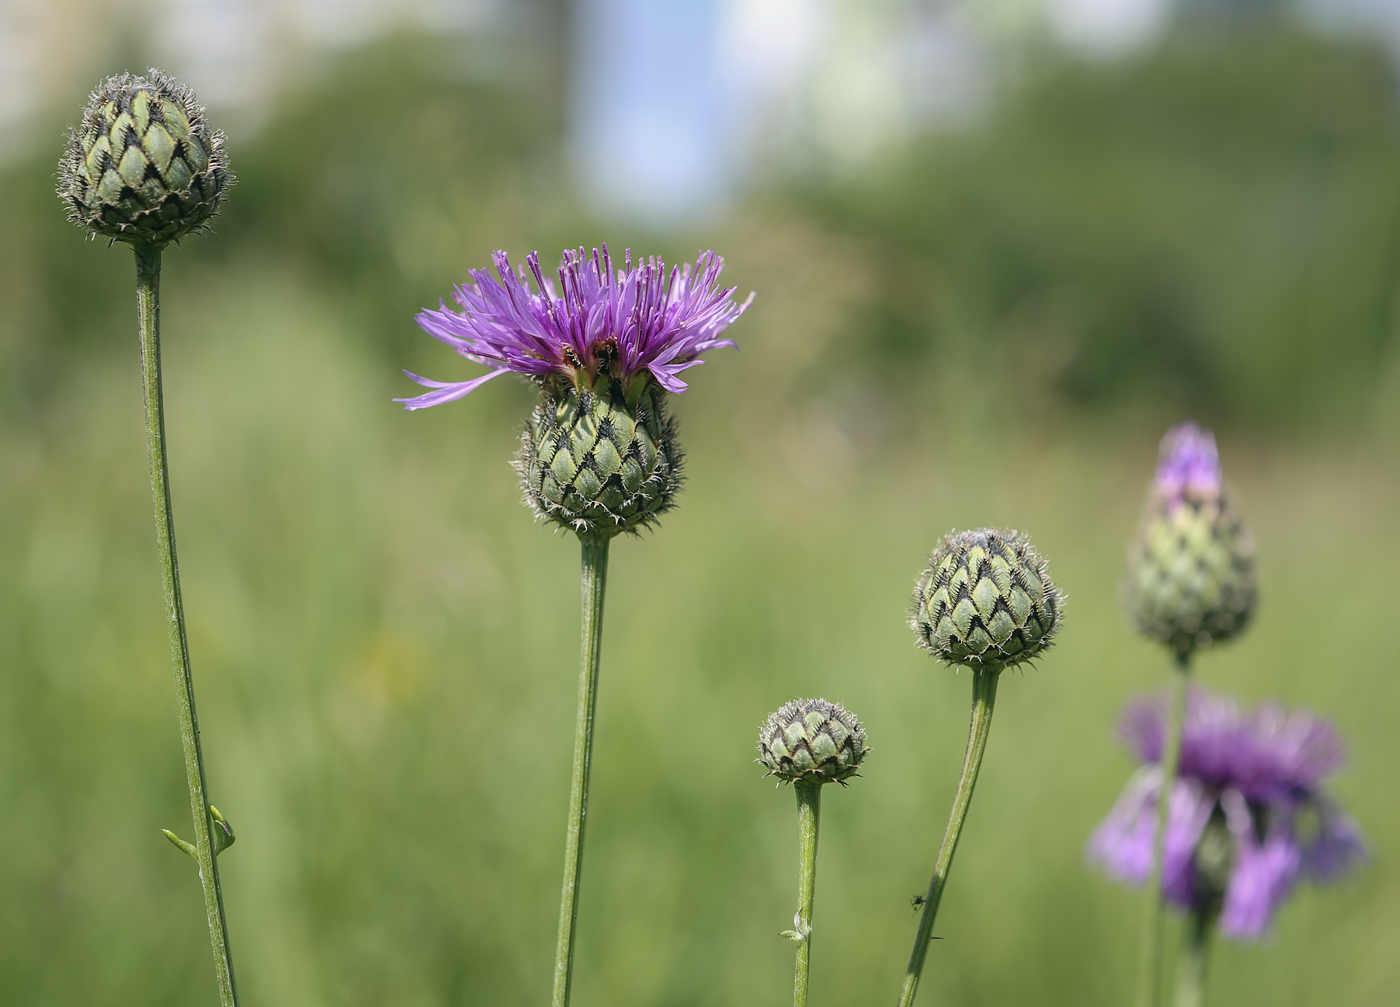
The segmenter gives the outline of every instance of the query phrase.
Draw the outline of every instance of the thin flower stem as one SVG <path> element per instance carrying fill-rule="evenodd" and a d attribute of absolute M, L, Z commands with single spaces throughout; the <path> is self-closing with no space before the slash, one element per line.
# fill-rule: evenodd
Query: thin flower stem
<path fill-rule="evenodd" d="M 1177 776 L 1187 684 L 1190 676 L 1190 652 L 1178 650 L 1176 656 L 1167 722 L 1160 762 L 1162 779 L 1157 802 L 1152 864 L 1144 895 L 1144 920 L 1137 1003 L 1141 1007 L 1159 1007 L 1161 1002 L 1163 946 L 1164 902 L 1161 890 L 1166 836 L 1171 796 Z"/>
<path fill-rule="evenodd" d="M 1217 915 L 1213 910 L 1191 912 L 1187 922 L 1187 933 L 1178 957 L 1174 1007 L 1203 1007 L 1205 982 L 1211 940 Z"/>
<path fill-rule="evenodd" d="M 999 671 L 975 670 L 973 682 L 973 698 L 970 727 L 962 771 L 944 837 L 926 895 L 918 931 L 906 971 L 898 1007 L 909 1007 L 913 1004 L 932 934 L 935 918 L 959 838 L 968 810 L 987 742 L 994 707 Z"/>
<path fill-rule="evenodd" d="M 159 320 L 160 249 L 147 244 L 135 244 L 138 321 L 145 400 L 149 465 L 171 651 L 177 690 L 181 734 L 194 828 L 194 846 L 201 879 L 222 1007 L 237 1007 L 238 996 L 217 862 L 198 722 L 180 584 L 169 482 L 162 391 Z"/>
<path fill-rule="evenodd" d="M 583 853 L 596 703 L 609 538 L 582 538 L 582 652 L 568 826 L 552 999 L 552 1007 L 567 1007 L 570 998 L 578 906 L 578 890 Z"/>
<path fill-rule="evenodd" d="M 795 786 L 799 813 L 800 866 L 799 877 L 799 907 L 794 922 L 795 929 L 793 938 L 797 943 L 794 989 L 794 1007 L 805 1007 L 807 1000 L 810 952 L 820 813 L 821 783 L 797 782 Z"/>

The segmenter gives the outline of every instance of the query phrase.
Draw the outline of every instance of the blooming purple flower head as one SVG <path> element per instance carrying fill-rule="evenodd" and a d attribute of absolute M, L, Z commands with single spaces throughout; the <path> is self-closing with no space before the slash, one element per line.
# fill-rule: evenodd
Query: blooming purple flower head
<path fill-rule="evenodd" d="M 634 262 L 628 249 L 621 269 L 616 269 L 605 245 L 588 257 L 583 247 L 565 252 L 555 280 L 544 276 L 535 251 L 517 272 L 503 250 L 493 254 L 497 279 L 484 269 L 470 271 L 471 281 L 457 286 L 452 294 L 460 309 L 424 309 L 415 319 L 426 332 L 474 362 L 494 367 L 490 373 L 465 382 L 439 382 L 406 372 L 416 383 L 435 390 L 401 401 L 409 411 L 459 399 L 496 376 L 511 370 L 543 381 L 556 374 L 583 388 L 592 389 L 601 372 L 620 382 L 630 398 L 636 380 L 647 375 L 666 391 L 680 393 L 687 387 L 679 372 L 702 362 L 699 355 L 710 349 L 735 345 L 720 334 L 747 309 L 753 295 L 741 304 L 733 301 L 734 289 L 719 286 L 723 258 L 706 250 L 695 262 L 669 269 L 658 256 Z"/>
<path fill-rule="evenodd" d="M 1344 750 L 1332 726 L 1310 714 L 1267 703 L 1246 714 L 1231 700 L 1194 689 L 1188 694 L 1177 779 L 1170 797 L 1162 879 L 1163 893 L 1176 906 L 1196 913 L 1219 913 L 1219 927 L 1226 936 L 1249 940 L 1264 935 L 1276 911 L 1300 879 L 1334 879 L 1365 858 L 1365 842 L 1358 827 L 1321 791 L 1324 780 L 1344 762 Z M 1113 877 L 1139 886 L 1150 876 L 1161 775 L 1159 765 L 1166 722 L 1163 703 L 1141 702 L 1129 706 L 1120 725 L 1120 734 L 1144 764 L 1089 840 L 1087 856 Z"/>
<path fill-rule="evenodd" d="M 1187 422 L 1171 428 L 1163 437 L 1159 451 L 1159 461 L 1154 480 L 1154 491 L 1171 501 L 1179 502 L 1185 497 L 1212 497 L 1221 494 L 1222 476 L 1217 448 L 1213 434 L 1192 422 Z"/>

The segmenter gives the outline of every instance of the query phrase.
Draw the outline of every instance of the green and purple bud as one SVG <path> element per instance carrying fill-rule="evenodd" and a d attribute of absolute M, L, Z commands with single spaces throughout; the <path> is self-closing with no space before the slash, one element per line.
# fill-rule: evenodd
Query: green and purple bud
<path fill-rule="evenodd" d="M 1123 594 L 1128 617 L 1141 633 L 1164 642 L 1181 654 L 1228 639 L 1243 630 L 1252 615 L 1256 599 L 1253 538 L 1232 505 L 1224 485 L 1215 441 L 1212 433 L 1190 422 L 1171 428 L 1162 440 L 1159 462 L 1139 529 L 1130 549 Z"/>
<path fill-rule="evenodd" d="M 1062 620 L 1063 596 L 1048 575 L 1046 564 L 1021 532 L 986 528 L 973 531 L 951 532 L 939 542 L 916 584 L 910 622 L 921 646 L 945 663 L 996 672 L 1035 658 L 1050 646 Z"/>
<path fill-rule="evenodd" d="M 67 148 L 59 166 L 58 194 L 68 206 L 70 220 L 96 236 L 158 248 L 206 227 L 234 178 L 223 149 L 224 134 L 209 129 L 206 115 L 190 89 L 154 67 L 146 77 L 124 74 L 110 77 L 90 95 L 79 126 L 69 131 Z"/>
<path fill-rule="evenodd" d="M 758 742 L 759 762 L 767 768 L 766 776 L 777 776 L 781 782 L 822 784 L 830 782 L 843 782 L 854 776 L 868 751 L 864 729 L 856 717 L 839 704 L 818 698 L 791 701 L 769 716 L 760 729 Z"/>

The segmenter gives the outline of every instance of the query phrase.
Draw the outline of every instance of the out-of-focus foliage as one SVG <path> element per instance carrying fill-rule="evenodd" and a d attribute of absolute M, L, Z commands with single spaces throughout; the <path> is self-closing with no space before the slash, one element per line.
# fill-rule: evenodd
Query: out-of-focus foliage
<path fill-rule="evenodd" d="M 789 994 L 796 843 L 792 797 L 759 779 L 753 731 L 764 714 L 797 695 L 823 694 L 859 713 L 873 745 L 860 786 L 829 796 L 823 819 L 812 1003 L 873 1004 L 895 993 L 962 755 L 970 683 L 916 651 L 904 614 L 926 552 L 949 527 L 1023 527 L 1070 598 L 1062 635 L 1038 668 L 1003 682 L 996 727 L 923 984 L 930 1002 L 1085 1006 L 1126 1002 L 1135 965 L 1137 901 L 1081 866 L 1082 844 L 1133 768 L 1111 745 L 1121 701 L 1164 680 L 1168 659 L 1124 625 L 1115 591 L 1161 431 L 1185 401 L 1283 427 L 1356 409 L 1319 400 L 1299 417 L 1263 408 L 1275 394 L 1233 328 L 1192 352 L 1147 345 L 1135 262 L 1167 248 L 1201 318 L 1225 318 L 1231 275 L 1291 276 L 1279 296 L 1304 297 L 1285 261 L 1343 256 L 1378 291 L 1386 268 L 1353 239 L 1385 224 L 1386 202 L 1363 215 L 1339 182 L 1322 201 L 1298 174 L 1314 161 L 1279 159 L 1308 104 L 1274 105 L 1291 77 L 1368 81 L 1381 72 L 1368 52 L 1294 40 L 1258 92 L 1271 129 L 1218 112 L 1219 160 L 1198 145 L 1188 101 L 1212 109 L 1202 66 L 1230 63 L 1197 47 L 1138 66 L 1062 71 L 1030 86 L 978 135 L 930 141 L 925 172 L 829 195 L 757 199 L 703 240 L 729 257 L 728 281 L 760 295 L 733 333 L 743 350 L 715 353 L 675 400 L 690 482 L 657 534 L 613 546 L 576 987 L 578 1007 L 717 1007 L 780 1002 Z M 400 39 L 347 57 L 229 145 L 239 179 L 216 231 L 166 255 L 163 310 L 173 495 L 212 796 L 240 837 L 222 860 L 239 980 L 250 1005 L 537 1005 L 548 995 L 578 659 L 577 543 L 531 524 L 507 462 L 533 395 L 504 378 L 451 406 L 405 415 L 388 400 L 413 389 L 397 366 L 446 378 L 479 372 L 415 330 L 410 317 L 501 246 L 515 254 L 582 242 L 656 248 L 634 232 L 585 222 L 559 183 L 556 132 L 524 77 L 483 84 L 439 45 Z M 144 464 L 129 252 L 83 243 L 51 191 L 55 144 L 0 180 L 0 1002 L 39 1007 L 215 1003 L 196 877 L 157 829 L 189 830 Z M 1219 948 L 1210 992 L 1221 1003 L 1365 1005 L 1395 1000 L 1400 810 L 1393 798 L 1400 639 L 1387 631 L 1399 543 L 1400 467 L 1371 441 L 1222 429 L 1222 457 L 1258 541 L 1262 605 L 1250 633 L 1197 663 L 1212 688 L 1309 706 L 1335 719 L 1353 751 L 1335 792 L 1377 846 L 1365 879 L 1298 897 L 1268 945 Z M 1383 95 L 1333 142 L 1350 177 L 1381 178 L 1392 157 Z M 1206 226 L 1250 204 L 1295 221 L 1290 191 L 1311 197 L 1315 223 L 1277 246 Z M 1219 211 L 1153 209 L 1147 190 L 1189 191 Z M 1091 332 L 1123 392 L 1074 349 Z M 1310 373 L 1336 381 L 1350 358 L 1322 356 Z M 702 242 L 672 234 L 657 242 L 670 258 Z M 1096 183 L 1078 180 L 1081 163 L 1120 165 Z M 1319 313 L 1333 289 L 1305 269 Z M 1154 360 L 1198 362 L 1138 370 L 1136 345 Z M 1134 415 L 1120 397 L 1160 396 Z"/>
<path fill-rule="evenodd" d="M 527 79 L 488 83 L 472 73 L 471 48 L 445 42 L 398 37 L 332 64 L 308 86 L 285 95 L 264 127 L 249 136 L 233 135 L 229 146 L 238 180 L 210 238 L 193 238 L 167 260 L 167 269 L 224 269 L 236 262 L 272 264 L 348 309 L 357 334 L 401 361 L 421 345 L 410 314 L 446 294 L 468 266 L 482 265 L 494 247 L 520 247 L 527 226 L 568 213 L 558 178 L 557 138 L 546 113 L 550 105 Z M 125 258 L 95 256 L 54 213 L 52 151 L 46 149 L 5 173 L 6 200 L 0 201 L 0 291 L 8 309 L 0 324 L 0 357 L 12 390 L 23 400 L 43 397 L 58 387 L 74 352 L 87 352 L 124 335 L 128 317 L 110 314 L 130 286 Z"/>
<path fill-rule="evenodd" d="M 894 364 L 914 382 L 927 368 L 951 364 L 970 374 L 994 372 L 1048 386 L 1071 403 L 1108 408 L 1145 395 L 1221 419 L 1275 426 L 1367 419 L 1377 372 L 1394 350 L 1400 255 L 1400 104 L 1393 70 L 1380 46 L 1272 30 L 1227 32 L 1183 31 L 1146 58 L 1103 64 L 1052 63 L 1032 70 L 1002 111 L 969 132 L 932 135 L 835 194 L 817 193 L 811 203 L 840 229 L 869 238 L 881 264 L 877 288 L 843 352 L 882 372 Z"/>

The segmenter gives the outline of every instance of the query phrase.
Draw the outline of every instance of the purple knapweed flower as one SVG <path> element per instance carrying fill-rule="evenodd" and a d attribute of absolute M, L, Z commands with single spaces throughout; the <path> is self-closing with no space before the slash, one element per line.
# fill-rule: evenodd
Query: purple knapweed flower
<path fill-rule="evenodd" d="M 1159 451 L 1159 462 L 1154 479 L 1154 491 L 1167 500 L 1178 503 L 1187 496 L 1200 497 L 1220 495 L 1222 485 L 1222 475 L 1214 434 L 1191 421 L 1171 428 L 1163 437 Z"/>
<path fill-rule="evenodd" d="M 1344 762 L 1344 749 L 1332 726 L 1309 713 L 1266 702 L 1247 714 L 1231 700 L 1194 689 L 1188 693 L 1180 753 L 1179 774 L 1170 797 L 1162 882 L 1164 896 L 1176 906 L 1192 912 L 1217 911 L 1223 935 L 1248 940 L 1262 937 L 1279 907 L 1300 879 L 1334 879 L 1365 858 L 1365 842 L 1358 827 L 1322 790 L 1323 781 Z M 1119 727 L 1122 737 L 1144 763 L 1090 839 L 1086 856 L 1115 878 L 1139 886 L 1150 876 L 1161 775 L 1159 763 L 1166 717 L 1162 702 L 1137 702 L 1128 708 Z"/>
<path fill-rule="evenodd" d="M 542 275 L 537 251 L 527 256 L 527 266 L 514 271 L 504 250 L 492 255 L 498 279 L 484 269 L 470 271 L 471 281 L 454 288 L 453 298 L 461 308 L 424 309 L 415 320 L 428 333 L 471 361 L 494 367 L 490 373 L 465 382 L 440 382 L 405 372 L 416 383 L 435 390 L 400 401 L 409 411 L 459 399 L 498 375 L 512 371 L 540 379 L 557 374 L 591 389 L 603 370 L 628 388 L 639 375 L 649 375 L 663 390 L 680 393 L 687 387 L 679 372 L 700 363 L 699 355 L 707 350 L 735 345 L 720 335 L 751 303 L 753 295 L 741 304 L 733 300 L 734 289 L 719 286 L 723 258 L 707 250 L 694 263 L 669 269 L 658 256 L 634 262 L 628 249 L 621 269 L 615 269 L 606 247 L 588 257 L 583 247 L 565 252 L 555 281 Z"/>

